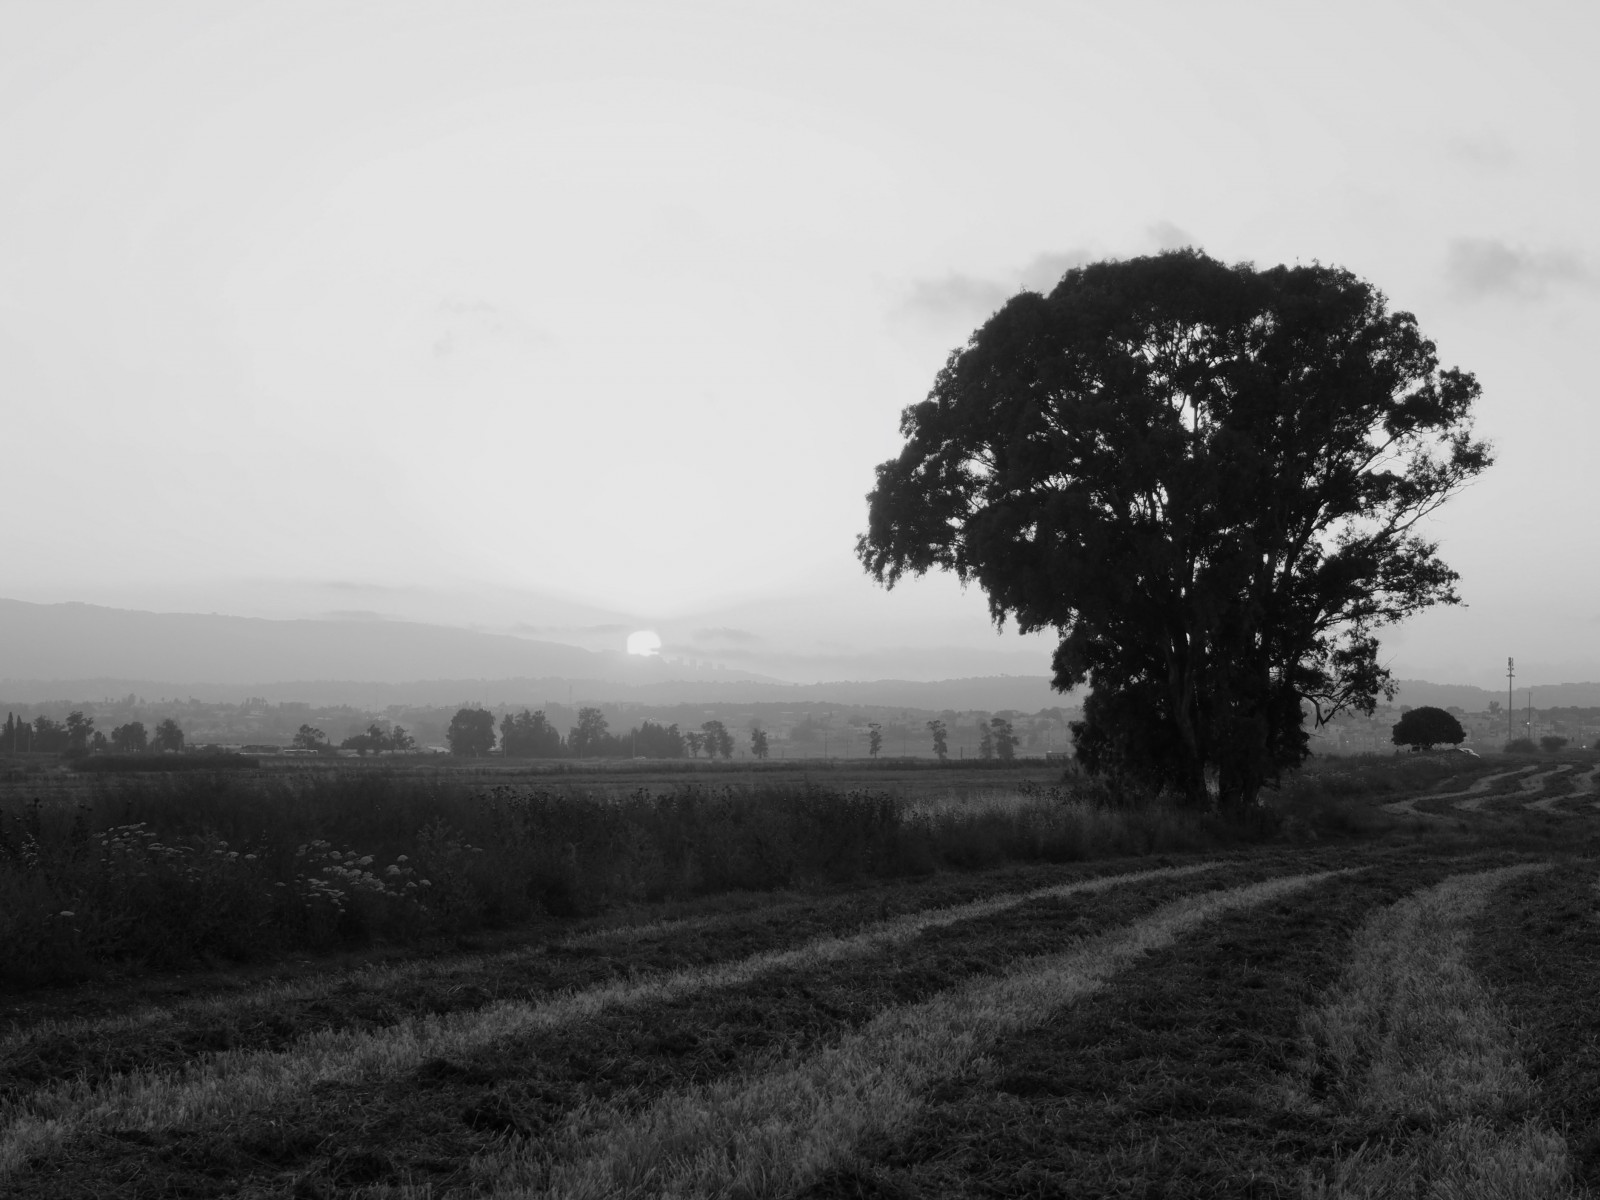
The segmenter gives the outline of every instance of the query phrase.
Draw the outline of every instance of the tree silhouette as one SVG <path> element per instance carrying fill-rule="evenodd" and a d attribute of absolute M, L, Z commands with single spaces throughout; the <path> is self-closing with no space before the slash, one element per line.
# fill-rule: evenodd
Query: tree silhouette
<path fill-rule="evenodd" d="M 151 738 L 151 748 L 158 753 L 169 752 L 181 752 L 184 745 L 184 733 L 174 718 L 169 717 L 159 722 Z"/>
<path fill-rule="evenodd" d="M 1427 750 L 1438 744 L 1458 744 L 1464 740 L 1465 732 L 1457 718 L 1445 710 L 1432 706 L 1422 706 L 1403 712 L 1399 721 L 1392 727 L 1392 744 L 1409 746 L 1415 749 Z"/>
<path fill-rule="evenodd" d="M 452 755 L 463 757 L 481 757 L 492 753 L 495 743 L 495 725 L 493 713 L 481 708 L 470 709 L 463 707 L 453 716 L 446 733 L 446 739 Z"/>
<path fill-rule="evenodd" d="M 902 413 L 903 452 L 880 466 L 857 556 L 880 583 L 943 568 L 984 588 L 994 620 L 1058 632 L 1054 686 L 1091 685 L 1077 739 L 1089 769 L 1124 771 L 1176 789 L 1192 804 L 1208 804 L 1207 771 L 1215 771 L 1223 805 L 1248 806 L 1263 784 L 1307 755 L 1303 706 L 1321 723 L 1347 707 L 1371 715 L 1378 694 L 1393 695 L 1390 673 L 1378 662 L 1377 630 L 1436 603 L 1457 603 L 1456 578 L 1416 524 L 1491 463 L 1488 446 L 1471 438 L 1471 411 L 1480 389 L 1470 374 L 1439 368 L 1434 346 L 1371 285 L 1336 267 L 1228 267 L 1192 250 L 1073 269 L 1047 297 L 1025 292 L 1013 298 L 948 360 L 928 399 Z"/>

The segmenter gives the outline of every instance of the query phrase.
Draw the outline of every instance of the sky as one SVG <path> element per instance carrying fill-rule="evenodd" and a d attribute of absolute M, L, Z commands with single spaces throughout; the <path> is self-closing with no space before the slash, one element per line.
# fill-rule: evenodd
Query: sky
<path fill-rule="evenodd" d="M 1226 261 L 1338 264 L 1375 283 L 1484 388 L 1478 425 L 1499 461 L 1430 526 L 1469 606 L 1427 613 L 1383 638 L 1396 676 L 1495 685 L 1510 654 L 1529 683 L 1600 678 L 1600 535 L 1592 468 L 1600 438 L 1590 350 L 1600 299 L 1595 227 L 1600 84 L 1588 58 L 1599 18 L 1580 3 L 693 3 L 294 3 L 8 3 L 0 5 L 0 229 L 0 596 L 277 617 L 340 614 L 443 621 L 621 649 L 629 632 L 658 629 L 665 651 L 800 679 L 1048 671 L 1049 637 L 996 633 L 980 593 L 939 577 L 881 590 L 852 557 L 875 464 L 897 453 L 899 411 L 924 397 L 945 357 L 1017 289 L 1048 289 L 1071 264 L 1192 245 Z"/>

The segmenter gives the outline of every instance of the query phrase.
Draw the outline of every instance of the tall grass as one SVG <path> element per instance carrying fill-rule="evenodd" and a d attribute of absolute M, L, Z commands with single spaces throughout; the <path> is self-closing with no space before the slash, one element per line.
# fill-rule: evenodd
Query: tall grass
<path fill-rule="evenodd" d="M 590 915 L 622 903 L 682 899 L 722 892 L 834 885 L 1020 862 L 1060 862 L 1199 849 L 1270 834 L 1270 824 L 1230 825 L 1082 783 L 963 796 L 935 804 L 906 802 L 881 792 L 761 783 L 711 788 L 689 784 L 596 797 L 574 789 L 479 784 L 438 776 L 365 770 L 276 777 L 227 775 L 98 779 L 82 804 L 35 801 L 0 806 L 0 986 L 21 987 L 84 978 L 112 963 L 161 967 L 206 960 L 239 961 L 297 951 L 421 939 L 510 926 L 538 917 Z"/>

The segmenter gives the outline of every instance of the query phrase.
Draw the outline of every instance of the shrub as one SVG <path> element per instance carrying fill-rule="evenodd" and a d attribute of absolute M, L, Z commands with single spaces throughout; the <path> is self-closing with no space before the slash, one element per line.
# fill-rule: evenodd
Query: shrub
<path fill-rule="evenodd" d="M 1536 746 L 1532 739 L 1527 737 L 1520 737 L 1509 740 L 1504 747 L 1504 752 L 1510 754 L 1530 754 L 1536 752 Z"/>
<path fill-rule="evenodd" d="M 1539 738 L 1539 744 L 1542 750 L 1548 753 L 1555 753 L 1569 744 L 1569 738 L 1559 735 L 1544 735 Z"/>

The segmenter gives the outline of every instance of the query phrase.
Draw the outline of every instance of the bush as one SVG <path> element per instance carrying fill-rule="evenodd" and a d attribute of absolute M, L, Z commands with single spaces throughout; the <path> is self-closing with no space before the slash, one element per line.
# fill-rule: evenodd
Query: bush
<path fill-rule="evenodd" d="M 1536 746 L 1532 739 L 1527 737 L 1510 739 L 1504 746 L 1504 752 L 1510 754 L 1530 754 L 1536 752 Z"/>
<path fill-rule="evenodd" d="M 1539 745 L 1546 753 L 1553 753 L 1557 752 L 1569 744 L 1569 740 L 1566 736 L 1554 735 L 1544 735 L 1539 738 Z"/>

